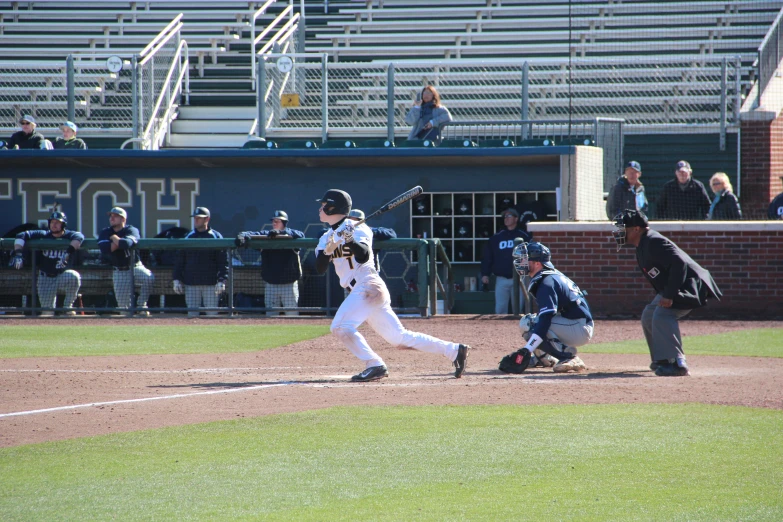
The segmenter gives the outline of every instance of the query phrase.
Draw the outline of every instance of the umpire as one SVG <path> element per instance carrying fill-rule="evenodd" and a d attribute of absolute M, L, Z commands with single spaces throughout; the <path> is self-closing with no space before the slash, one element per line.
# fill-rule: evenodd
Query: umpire
<path fill-rule="evenodd" d="M 616 215 L 613 235 L 619 249 L 627 244 L 636 247 L 636 256 L 639 267 L 656 292 L 656 296 L 651 303 L 644 308 L 642 315 L 642 324 L 652 361 L 650 368 L 659 376 L 688 376 L 689 372 L 683 350 L 679 322 L 694 309 L 706 305 L 709 298 L 719 298 L 723 295 L 708 271 L 703 268 L 673 242 L 650 228 L 646 216 L 639 211 L 626 209 Z"/>
<path fill-rule="evenodd" d="M 272 308 L 283 307 L 288 308 L 297 308 L 299 296 L 298 281 L 302 276 L 302 270 L 299 255 L 299 249 L 263 249 L 261 253 L 262 271 L 262 278 L 266 284 L 265 289 L 265 308 Z M 272 229 L 268 230 L 241 232 L 237 237 L 236 242 L 237 246 L 245 246 L 249 236 L 266 236 L 272 240 L 280 236 L 287 238 L 305 238 L 304 233 L 298 230 L 288 228 L 288 216 L 285 211 L 277 210 L 271 219 Z M 299 315 L 299 311 L 289 311 L 285 315 Z M 267 311 L 267 316 L 275 316 L 279 313 Z"/>

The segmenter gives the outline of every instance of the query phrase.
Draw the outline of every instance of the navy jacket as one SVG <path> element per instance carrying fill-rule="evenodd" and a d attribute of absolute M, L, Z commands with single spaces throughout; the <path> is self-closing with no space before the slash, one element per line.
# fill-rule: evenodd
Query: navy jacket
<path fill-rule="evenodd" d="M 529 292 L 536 300 L 539 307 L 538 320 L 531 332 L 546 340 L 553 316 L 559 314 L 566 319 L 578 319 L 585 318 L 590 325 L 593 321 L 589 306 L 583 293 L 575 283 L 559 271 L 545 268 L 541 272 L 537 273 L 532 279 L 529 286 Z"/>
<path fill-rule="evenodd" d="M 173 280 L 180 280 L 183 284 L 196 286 L 215 285 L 218 281 L 225 282 L 228 276 L 228 257 L 227 250 L 194 250 L 184 249 L 178 252 L 177 260 L 173 272 Z M 218 231 L 208 228 L 203 233 L 193 229 L 184 239 L 224 239 Z"/>
<path fill-rule="evenodd" d="M 709 219 L 716 220 L 741 220 L 741 209 L 736 195 L 728 191 L 723 191 L 718 202 L 714 207 L 712 215 Z"/>
<path fill-rule="evenodd" d="M 98 243 L 104 262 L 118 268 L 124 268 L 135 266 L 138 258 L 135 248 L 140 237 L 140 233 L 134 226 L 127 225 L 116 233 L 112 227 L 107 227 L 100 232 L 98 239 Z M 116 234 L 120 239 L 119 244 L 119 248 L 113 252 L 111 250 L 112 241 L 108 238 Z"/>
<path fill-rule="evenodd" d="M 641 271 L 657 293 L 668 299 L 673 299 L 672 309 L 693 309 L 705 305 L 710 297 L 720 298 L 722 294 L 709 272 L 703 268 L 673 242 L 656 231 L 648 229 L 645 234 L 641 236 L 639 246 L 636 247 L 636 258 Z"/>
<path fill-rule="evenodd" d="M 632 187 L 626 177 L 622 176 L 618 180 L 616 184 L 612 186 L 607 199 L 606 212 L 608 219 L 613 220 L 616 215 L 623 210 L 628 209 L 641 211 L 647 215 L 649 207 L 645 192 L 644 185 L 640 183 L 638 187 Z M 639 199 L 643 203 L 641 207 L 639 205 Z"/>
<path fill-rule="evenodd" d="M 783 219 L 783 193 L 781 193 L 772 200 L 768 209 L 768 219 Z"/>
<path fill-rule="evenodd" d="M 510 231 L 505 228 L 490 238 L 481 263 L 481 272 L 482 276 L 488 276 L 492 273 L 498 276 L 509 278 L 513 278 L 513 264 L 512 255 L 515 244 L 514 238 L 523 238 L 526 243 L 532 240 L 532 236 L 528 233 L 520 229 Z"/>
<path fill-rule="evenodd" d="M 65 271 L 65 268 L 61 269 L 56 268 L 57 262 L 66 255 L 66 249 L 58 249 L 56 250 L 38 250 L 36 253 L 36 261 L 37 269 L 46 274 L 52 276 L 57 275 Z M 67 241 L 68 244 L 75 239 L 81 243 L 85 240 L 84 235 L 79 232 L 66 229 L 60 238 L 55 238 L 49 230 L 33 230 L 27 231 L 17 234 L 16 238 L 26 242 L 31 240 L 40 239 L 61 239 Z"/>
<path fill-rule="evenodd" d="M 263 280 L 267 283 L 272 284 L 291 284 L 299 280 L 302 275 L 302 270 L 299 255 L 299 249 L 262 249 L 261 252 L 262 271 L 261 275 Z M 286 227 L 286 228 L 278 232 L 279 235 L 288 235 L 294 238 L 305 238 L 304 232 Z M 250 235 L 268 236 L 271 230 L 243 232 L 243 234 Z"/>
<path fill-rule="evenodd" d="M 703 184 L 694 178 L 690 179 L 684 190 L 680 189 L 678 181 L 676 178 L 665 183 L 657 207 L 657 218 L 665 220 L 702 220 L 707 219 L 711 201 Z"/>

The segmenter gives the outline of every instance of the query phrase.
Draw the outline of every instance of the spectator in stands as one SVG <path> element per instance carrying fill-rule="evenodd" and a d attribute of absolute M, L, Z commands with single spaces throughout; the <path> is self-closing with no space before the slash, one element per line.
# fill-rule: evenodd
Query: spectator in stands
<path fill-rule="evenodd" d="M 411 109 L 407 114 L 405 118 L 405 122 L 413 127 L 407 139 L 411 140 L 416 139 L 436 141 L 440 139 L 440 131 L 443 124 L 452 121 L 452 117 L 448 110 L 441 103 L 440 95 L 433 86 L 428 85 L 424 88 Z"/>
<path fill-rule="evenodd" d="M 261 276 L 265 284 L 265 308 L 272 308 L 282 307 L 287 308 L 294 308 L 298 307 L 299 293 L 298 281 L 303 276 L 299 254 L 299 249 L 263 249 L 261 253 Z M 287 213 L 281 210 L 276 210 L 272 219 L 272 229 L 268 230 L 241 232 L 237 237 L 236 246 L 247 246 L 249 236 L 265 236 L 272 240 L 282 235 L 281 239 L 304 238 L 304 233 L 298 230 L 288 228 L 287 224 L 289 219 Z M 299 315 L 299 311 L 288 311 L 285 315 Z M 267 312 L 267 316 L 278 316 L 279 312 Z"/>
<path fill-rule="evenodd" d="M 640 164 L 635 161 L 631 161 L 626 164 L 623 175 L 619 178 L 617 182 L 611 189 L 608 196 L 606 206 L 606 212 L 607 216 L 611 221 L 622 209 L 633 209 L 647 213 L 649 205 L 645 193 L 644 186 L 639 179 L 642 173 Z"/>
<path fill-rule="evenodd" d="M 482 284 L 488 286 L 492 272 L 496 275 L 495 286 L 495 314 L 508 314 L 513 293 L 513 261 L 512 256 L 516 238 L 521 238 L 526 242 L 532 241 L 532 235 L 519 228 L 519 213 L 515 208 L 511 207 L 503 210 L 502 215 L 505 228 L 492 236 L 486 249 L 481 264 Z M 524 310 L 524 294 L 520 291 L 520 310 Z"/>
<path fill-rule="evenodd" d="M 57 138 L 54 145 L 54 149 L 88 149 L 84 141 L 76 137 L 78 130 L 76 124 L 70 121 L 67 121 L 59 127 L 63 135 L 62 138 Z"/>
<path fill-rule="evenodd" d="M 700 181 L 693 179 L 691 165 L 686 161 L 679 161 L 676 166 L 675 179 L 668 181 L 664 185 L 657 209 L 658 218 L 664 220 L 703 220 L 707 218 L 711 203 L 705 187 Z"/>
<path fill-rule="evenodd" d="M 783 219 L 783 191 L 780 194 L 776 196 L 770 204 L 768 211 L 768 219 Z"/>
<path fill-rule="evenodd" d="M 46 149 L 46 141 L 44 136 L 36 130 L 36 123 L 34 118 L 30 115 L 25 115 L 18 121 L 22 129 L 15 133 L 0 148 L 9 150 L 13 149 L 17 150 L 22 149 Z"/>
<path fill-rule="evenodd" d="M 226 291 L 226 283 L 228 276 L 228 255 L 226 250 L 193 250 L 184 249 L 178 253 L 178 258 L 173 273 L 173 288 L 176 294 L 185 294 L 186 305 L 189 309 L 187 317 L 197 317 L 201 314 L 197 309 L 202 306 L 206 308 L 217 308 L 220 296 Z M 205 207 L 197 207 L 192 216 L 194 220 L 194 229 L 187 235 L 185 239 L 222 239 L 223 235 L 210 227 L 210 211 Z M 217 310 L 206 311 L 206 315 L 214 316 L 218 314 Z"/>
<path fill-rule="evenodd" d="M 737 220 L 741 219 L 741 209 L 737 197 L 733 193 L 733 187 L 726 173 L 720 172 L 716 172 L 710 180 L 710 184 L 714 197 L 708 213 L 708 219 L 713 220 Z"/>

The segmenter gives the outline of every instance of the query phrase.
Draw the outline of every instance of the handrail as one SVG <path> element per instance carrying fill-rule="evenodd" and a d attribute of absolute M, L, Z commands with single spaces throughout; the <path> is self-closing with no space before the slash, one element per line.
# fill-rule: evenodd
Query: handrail
<path fill-rule="evenodd" d="M 176 99 L 181 88 L 182 80 L 187 76 L 186 82 L 189 86 L 189 69 L 188 46 L 186 40 L 181 40 L 175 54 L 164 81 L 162 83 L 163 86 L 169 85 L 174 72 L 175 67 L 180 67 L 179 77 L 177 78 L 176 85 L 173 93 L 166 89 L 162 89 L 151 112 L 152 115 L 156 114 L 163 102 L 164 96 L 169 96 L 168 106 L 162 117 L 158 118 L 152 116 L 144 131 L 144 138 L 150 145 L 154 145 L 156 135 L 160 134 L 155 129 L 156 122 L 159 127 L 168 122 L 172 112 L 173 107 L 172 100 Z M 183 48 L 185 49 L 184 58 L 184 63 L 179 63 L 182 57 L 182 52 Z M 155 144 L 154 149 L 158 149 Z"/>
<path fill-rule="evenodd" d="M 256 21 L 261 15 L 265 14 L 268 8 L 278 0 L 267 0 L 263 5 L 254 12 L 250 18 L 251 28 L 251 77 L 253 80 L 253 84 L 255 87 L 256 69 L 256 61 L 255 46 L 256 38 L 255 29 Z"/>
<path fill-rule="evenodd" d="M 139 62 L 139 65 L 143 65 L 148 62 L 151 58 L 155 56 L 155 53 L 165 45 L 172 37 L 176 36 L 181 29 L 185 25 L 181 23 L 175 27 L 173 31 L 166 35 L 166 37 L 158 43 L 149 55 Z"/>
<path fill-rule="evenodd" d="M 269 50 L 273 44 L 288 38 L 298 27 L 294 24 L 300 19 L 300 14 L 296 13 L 284 26 L 282 26 L 278 31 L 258 52 L 257 54 L 263 54 Z"/>
<path fill-rule="evenodd" d="M 273 27 L 277 25 L 280 21 L 283 18 L 292 11 L 293 7 L 289 5 L 258 35 L 256 37 L 252 43 L 254 47 L 257 44 L 259 40 L 266 36 L 270 32 L 272 31 Z M 255 54 L 260 54 L 259 52 Z"/>
<path fill-rule="evenodd" d="M 783 42 L 783 26 L 780 21 L 783 20 L 783 8 L 782 8 L 759 46 L 757 50 L 758 56 L 755 65 L 758 72 L 757 86 L 758 84 L 757 99 L 757 106 L 761 106 L 763 93 L 769 83 L 780 65 L 781 59 L 781 45 Z M 774 60 L 771 59 L 774 52 Z"/>
<path fill-rule="evenodd" d="M 139 56 L 141 57 L 145 56 L 148 52 L 152 52 L 151 48 L 156 45 L 157 41 L 165 35 L 168 31 L 175 31 L 171 27 L 179 23 L 185 14 L 180 13 L 151 41 L 140 53 Z"/>

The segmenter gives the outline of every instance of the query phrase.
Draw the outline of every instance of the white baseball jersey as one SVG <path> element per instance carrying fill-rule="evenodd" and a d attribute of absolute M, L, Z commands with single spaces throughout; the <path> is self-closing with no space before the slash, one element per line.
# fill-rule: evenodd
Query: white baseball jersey
<path fill-rule="evenodd" d="M 406 330 L 392 309 L 390 296 L 385 284 L 374 268 L 372 252 L 372 231 L 365 223 L 354 228 L 354 241 L 367 245 L 370 252 L 369 259 L 364 263 L 358 263 L 342 237 L 337 242 L 341 245 L 336 249 L 331 258 L 342 287 L 352 289 L 339 308 L 331 325 L 331 331 L 340 338 L 346 347 L 368 367 L 386 365 L 381 357 L 374 352 L 358 329 L 365 321 L 392 346 L 404 346 L 431 353 L 443 355 L 453 362 L 457 357 L 459 344 L 446 341 L 424 334 Z M 316 256 L 325 249 L 331 236 L 345 228 L 342 224 L 337 230 L 328 229 L 322 236 L 316 249 Z"/>

